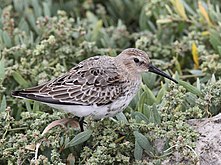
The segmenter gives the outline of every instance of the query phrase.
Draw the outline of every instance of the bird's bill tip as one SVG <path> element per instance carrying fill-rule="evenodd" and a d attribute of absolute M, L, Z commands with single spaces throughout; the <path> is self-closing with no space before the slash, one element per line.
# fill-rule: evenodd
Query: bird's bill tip
<path fill-rule="evenodd" d="M 153 72 L 154 73 L 162 76 L 176 83 L 179 83 L 177 81 L 167 74 L 156 67 L 154 65 L 150 64 L 149 65 L 149 72 Z"/>

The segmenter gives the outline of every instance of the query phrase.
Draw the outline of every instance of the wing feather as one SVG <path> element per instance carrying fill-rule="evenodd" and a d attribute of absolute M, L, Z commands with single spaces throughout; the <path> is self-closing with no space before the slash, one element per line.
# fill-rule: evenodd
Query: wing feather
<path fill-rule="evenodd" d="M 35 87 L 26 89 L 20 92 L 20 96 L 23 97 L 48 103 L 61 104 L 65 104 L 92 105 L 96 104 L 101 105 L 107 104 L 113 101 L 119 97 L 122 93 L 124 87 L 123 85 L 125 81 L 122 78 L 118 69 L 112 61 L 112 63 L 106 59 L 111 57 L 103 57 L 98 58 L 94 57 L 84 61 L 80 63 L 75 67 L 65 74 L 57 78 L 42 85 Z"/>

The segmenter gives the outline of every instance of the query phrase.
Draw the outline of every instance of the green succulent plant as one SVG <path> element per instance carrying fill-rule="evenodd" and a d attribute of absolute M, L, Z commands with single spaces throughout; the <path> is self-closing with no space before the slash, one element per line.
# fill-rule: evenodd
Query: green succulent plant
<path fill-rule="evenodd" d="M 220 9 L 221 3 L 217 2 L 178 0 L 165 1 L 155 0 L 148 1 L 144 0 L 138 1 L 134 0 L 94 1 L 81 0 L 53 1 L 49 0 L 37 1 L 12 0 L 14 1 L 1 1 L 0 6 L 0 135 L 0 164 L 118 164 L 160 164 L 166 161 L 170 164 L 179 163 L 195 164 L 200 161 L 194 150 L 198 134 L 187 124 L 187 120 L 195 118 L 209 117 L 221 113 L 221 81 L 220 77 L 221 63 Z M 49 80 L 65 72 L 84 59 L 96 55 L 105 55 L 115 56 L 124 49 L 130 47 L 136 47 L 149 53 L 153 63 L 174 76 L 179 81 L 178 86 L 149 73 L 143 75 L 143 83 L 139 92 L 124 112 L 111 119 L 106 119 L 99 121 L 93 121 L 88 118 L 85 131 L 81 132 L 70 123 L 59 127 L 54 127 L 43 134 L 42 133 L 46 126 L 55 120 L 74 117 L 72 115 L 59 112 L 33 101 L 16 99 L 9 96 L 12 90 L 33 86 Z M 34 162 L 36 146 L 41 143 L 37 157 Z"/>

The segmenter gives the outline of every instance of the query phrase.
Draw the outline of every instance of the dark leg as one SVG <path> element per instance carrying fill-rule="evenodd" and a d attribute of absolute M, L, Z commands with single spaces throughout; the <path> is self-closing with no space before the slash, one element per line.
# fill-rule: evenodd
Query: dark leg
<path fill-rule="evenodd" d="M 85 131 L 84 130 L 83 126 L 84 122 L 84 117 L 81 117 L 79 120 L 79 124 L 81 132 Z"/>

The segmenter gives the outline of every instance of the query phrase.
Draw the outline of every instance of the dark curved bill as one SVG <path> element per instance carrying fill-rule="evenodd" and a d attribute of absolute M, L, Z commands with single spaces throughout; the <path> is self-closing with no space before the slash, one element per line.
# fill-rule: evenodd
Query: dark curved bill
<path fill-rule="evenodd" d="M 154 73 L 162 76 L 165 77 L 170 80 L 176 83 L 179 83 L 177 81 L 170 76 L 159 69 L 151 64 L 149 64 L 149 72 L 153 72 Z"/>

